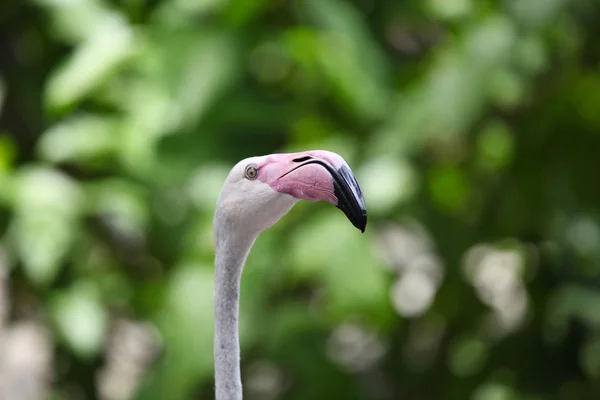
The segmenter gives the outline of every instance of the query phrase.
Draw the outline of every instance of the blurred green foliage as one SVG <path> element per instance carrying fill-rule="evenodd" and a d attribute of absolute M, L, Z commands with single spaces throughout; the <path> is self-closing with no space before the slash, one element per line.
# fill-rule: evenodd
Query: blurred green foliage
<path fill-rule="evenodd" d="M 416 1 L 338 0 L 32 0 L 4 0 L 0 8 L 0 326 L 6 332 L 27 320 L 43 328 L 51 349 L 46 373 L 39 378 L 44 398 L 60 399 L 210 399 L 212 395 L 212 291 L 213 269 L 212 215 L 216 198 L 229 168 L 242 157 L 319 148 L 339 152 L 351 164 L 363 188 L 369 213 L 367 232 L 360 236 L 339 211 L 324 204 L 299 204 L 280 223 L 262 235 L 252 251 L 243 276 L 240 323 L 244 382 L 247 399 L 459 399 L 492 400 L 591 399 L 600 396 L 600 164 L 600 27 L 600 3 L 596 0 L 438 0 Z M 16 398 L 7 383 L 18 370 L 0 367 L 0 398 Z M 9 365 L 8 356 L 0 354 L 0 365 Z"/>

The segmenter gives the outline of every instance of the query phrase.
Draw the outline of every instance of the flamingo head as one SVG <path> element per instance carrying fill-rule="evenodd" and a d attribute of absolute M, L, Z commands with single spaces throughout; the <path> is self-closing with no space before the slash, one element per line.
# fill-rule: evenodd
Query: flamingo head
<path fill-rule="evenodd" d="M 364 233 L 367 222 L 367 215 L 365 203 L 361 189 L 355 176 L 345 160 L 338 154 L 322 150 L 305 151 L 307 152 L 275 154 L 247 158 L 239 162 L 233 167 L 226 180 L 218 200 L 215 216 L 215 222 L 224 223 L 236 230 L 257 234 L 269 228 L 283 217 L 298 200 L 305 200 L 315 202 L 323 200 L 340 209 L 357 229 Z"/>

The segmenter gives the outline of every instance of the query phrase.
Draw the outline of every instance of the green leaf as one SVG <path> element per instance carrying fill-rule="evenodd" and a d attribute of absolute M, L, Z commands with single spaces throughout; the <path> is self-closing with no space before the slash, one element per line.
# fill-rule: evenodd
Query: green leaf
<path fill-rule="evenodd" d="M 106 21 L 116 17 L 116 13 L 110 11 L 102 0 L 80 0 L 76 1 L 68 0 L 35 0 L 33 1 L 46 9 L 51 18 L 52 26 L 52 33 L 61 39 L 71 43 L 78 43 L 93 35 L 97 28 Z"/>
<path fill-rule="evenodd" d="M 507 385 L 498 383 L 484 383 L 477 388 L 473 394 L 472 399 L 475 400 L 517 400 L 521 398 L 514 392 L 512 388 Z"/>
<path fill-rule="evenodd" d="M 492 171 L 498 171 L 503 169 L 509 164 L 512 159 L 514 150 L 514 140 L 508 126 L 502 120 L 493 120 L 486 125 L 478 137 L 476 144 L 477 146 L 477 152 L 478 162 L 482 169 L 486 169 Z"/>
<path fill-rule="evenodd" d="M 114 227 L 127 234 L 131 237 L 144 238 L 146 229 L 150 220 L 149 201 L 149 197 L 147 191 L 142 187 L 132 182 L 123 179 L 113 178 L 100 181 L 93 184 L 89 184 L 85 188 L 88 201 L 86 205 L 86 211 L 92 214 L 109 218 Z"/>
<path fill-rule="evenodd" d="M 116 136 L 119 126 L 116 119 L 103 116 L 88 114 L 78 114 L 58 123 L 43 134 L 38 144 L 38 152 L 42 158 L 54 163 L 69 161 L 82 162 L 91 161 L 111 156 L 116 149 Z"/>
<path fill-rule="evenodd" d="M 450 370 L 458 377 L 463 377 L 475 375 L 478 372 L 483 368 L 487 357 L 488 349 L 488 345 L 479 339 L 475 338 L 464 337 L 455 339 L 450 348 L 449 361 Z"/>
<path fill-rule="evenodd" d="M 556 18 L 569 2 L 566 0 L 530 0 L 528 1 L 512 0 L 507 2 L 510 9 L 517 20 L 534 28 L 540 28 L 546 24 L 550 23 L 552 19 Z"/>
<path fill-rule="evenodd" d="M 5 173 L 12 169 L 17 153 L 17 149 L 14 143 L 9 137 L 5 136 L 0 136 L 0 173 Z"/>
<path fill-rule="evenodd" d="M 352 315 L 362 315 L 375 323 L 380 323 L 387 318 L 391 309 L 389 305 L 389 285 L 383 268 L 374 258 L 370 256 L 368 234 L 362 235 L 348 222 L 343 214 L 337 210 L 330 210 L 295 230 L 290 241 L 293 245 L 290 255 L 294 273 L 297 278 L 318 278 L 324 287 L 327 299 L 327 310 L 335 320 L 342 320 Z"/>
<path fill-rule="evenodd" d="M 187 13 L 194 14 L 198 15 L 199 14 L 208 12 L 220 7 L 224 6 L 227 2 L 226 0 L 171 0 L 165 3 L 169 6 L 167 7 L 172 7 L 182 12 Z"/>
<path fill-rule="evenodd" d="M 568 284 L 564 284 L 555 292 L 551 296 L 548 307 L 548 324 L 556 326 L 565 325 L 570 318 L 575 318 L 586 324 L 596 328 L 600 326 L 600 316 L 596 311 L 600 305 L 600 294 L 598 291 L 589 289 L 580 285 Z"/>
<path fill-rule="evenodd" d="M 191 200 L 199 209 L 214 211 L 216 205 L 216 201 L 223 186 L 223 183 L 229 174 L 230 168 L 225 165 L 216 165 L 204 164 L 193 173 L 186 187 L 186 191 Z"/>
<path fill-rule="evenodd" d="M 381 157 L 370 162 L 359 169 L 356 174 L 357 174 L 370 215 L 386 215 L 394 210 L 399 204 L 409 201 L 416 193 L 418 186 L 418 177 L 416 173 L 408 163 L 402 159 L 390 157 Z"/>
<path fill-rule="evenodd" d="M 491 99 L 497 105 L 508 108 L 518 106 L 523 97 L 524 89 L 524 82 L 520 75 L 515 72 L 508 69 L 503 68 L 496 71 L 491 72 L 489 82 L 489 88 Z"/>
<path fill-rule="evenodd" d="M 515 55 L 516 61 L 527 73 L 532 75 L 542 71 L 548 67 L 549 61 L 548 49 L 546 44 L 540 36 L 532 35 L 520 39 L 516 44 L 516 53 Z"/>
<path fill-rule="evenodd" d="M 384 83 L 388 73 L 387 65 L 378 44 L 371 36 L 358 12 L 350 2 L 337 0 L 303 0 L 301 4 L 307 13 L 316 23 L 325 29 L 319 33 L 315 49 L 311 52 L 316 55 L 316 62 L 326 76 L 329 83 L 335 92 L 337 101 L 343 106 L 347 106 L 360 117 L 368 121 L 381 118 L 387 110 L 388 101 L 391 94 Z"/>
<path fill-rule="evenodd" d="M 50 77 L 46 86 L 45 101 L 50 110 L 56 111 L 64 109 L 81 100 L 100 85 L 126 61 L 133 53 L 135 43 L 133 30 L 127 25 L 123 18 L 116 17 L 103 20 L 101 24 L 95 29 L 93 34 L 80 44 L 72 55 L 55 70 Z"/>
<path fill-rule="evenodd" d="M 583 370 L 590 378 L 595 380 L 600 377 L 600 339 L 597 337 L 588 341 L 580 350 L 579 359 L 580 357 L 580 363 Z"/>
<path fill-rule="evenodd" d="M 446 166 L 439 166 L 435 168 L 430 172 L 428 182 L 430 195 L 432 199 L 438 206 L 441 210 L 452 212 L 457 212 L 465 209 L 469 196 L 470 187 L 467 179 L 464 173 L 456 167 L 448 165 Z"/>
<path fill-rule="evenodd" d="M 39 285 L 47 285 L 56 276 L 63 261 L 68 255 L 73 242 L 77 236 L 78 221 L 83 205 L 83 198 L 79 187 L 71 180 L 62 174 L 53 170 L 37 166 L 31 166 L 20 171 L 15 182 L 16 190 L 14 201 L 15 216 L 12 222 L 12 229 L 19 257 L 22 260 L 26 275 L 35 283 Z"/>
<path fill-rule="evenodd" d="M 455 19 L 466 16 L 472 12 L 473 6 L 473 0 L 428 0 L 427 3 L 429 9 L 432 14 L 442 19 Z"/>
<path fill-rule="evenodd" d="M 108 324 L 108 315 L 101 301 L 99 289 L 95 283 L 84 281 L 79 281 L 66 291 L 58 292 L 52 300 L 51 311 L 58 330 L 65 343 L 81 358 L 90 358 L 96 356 L 102 348 L 104 343 Z"/>
<path fill-rule="evenodd" d="M 173 399 L 186 398 L 188 393 L 199 380 L 210 376 L 213 364 L 213 271 L 205 265 L 193 264 L 185 264 L 178 267 L 171 276 L 167 284 L 166 300 L 163 306 L 158 312 L 157 316 L 159 328 L 165 341 L 165 357 L 152 379 L 142 389 L 138 398 L 143 400 L 168 398 Z"/>
<path fill-rule="evenodd" d="M 193 42 L 185 61 L 183 70 L 177 81 L 175 103 L 172 111 L 178 113 L 181 119 L 181 123 L 184 127 L 199 120 L 223 93 L 225 89 L 234 83 L 238 71 L 237 52 L 237 42 L 234 36 L 218 34 L 204 35 L 201 40 Z"/>

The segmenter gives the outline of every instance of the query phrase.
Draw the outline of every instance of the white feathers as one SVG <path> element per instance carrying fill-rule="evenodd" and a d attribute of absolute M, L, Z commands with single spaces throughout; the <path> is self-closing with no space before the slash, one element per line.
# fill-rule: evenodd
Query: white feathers
<path fill-rule="evenodd" d="M 233 233 L 247 235 L 255 237 L 279 221 L 293 206 L 299 200 L 289 195 L 275 191 L 267 184 L 258 179 L 252 180 L 246 179 L 244 172 L 247 165 L 253 163 L 260 165 L 266 161 L 267 156 L 245 158 L 234 166 L 226 179 L 218 200 L 214 223 L 215 231 L 225 226 Z"/>

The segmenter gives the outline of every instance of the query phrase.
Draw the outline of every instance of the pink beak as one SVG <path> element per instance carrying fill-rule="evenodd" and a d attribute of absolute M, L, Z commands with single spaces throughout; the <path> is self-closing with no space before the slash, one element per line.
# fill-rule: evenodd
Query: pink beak
<path fill-rule="evenodd" d="M 272 187 L 275 191 L 288 194 L 296 198 L 314 202 L 324 200 L 342 210 L 354 226 L 363 232 L 366 228 L 367 218 L 366 208 L 361 189 L 353 173 L 343 158 L 336 153 L 320 150 L 306 152 L 278 154 L 270 155 L 264 163 L 258 166 L 258 179 Z"/>

